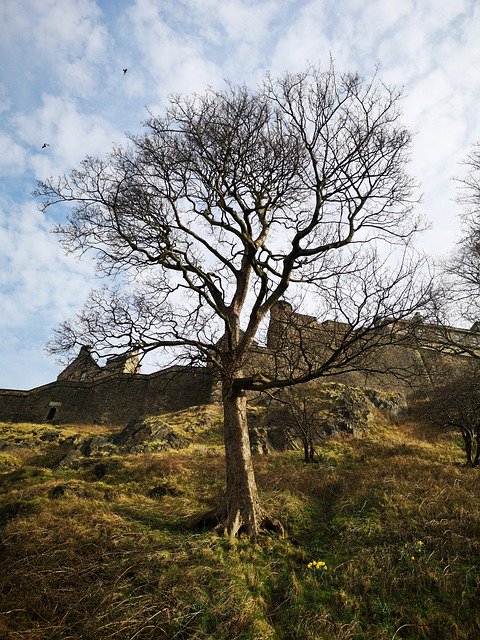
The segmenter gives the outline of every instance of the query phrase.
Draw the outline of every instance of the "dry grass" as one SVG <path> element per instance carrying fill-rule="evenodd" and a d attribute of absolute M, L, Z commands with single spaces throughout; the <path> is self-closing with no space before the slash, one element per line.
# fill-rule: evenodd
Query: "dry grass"
<path fill-rule="evenodd" d="M 298 453 L 276 454 L 256 459 L 258 481 L 264 502 L 273 515 L 282 519 L 290 530 L 290 540 L 283 541 L 267 536 L 254 546 L 243 540 L 233 544 L 209 531 L 193 531 L 185 528 L 190 516 L 212 507 L 223 491 L 223 454 L 218 445 L 218 415 L 212 414 L 199 430 L 199 443 L 183 451 L 93 459 L 79 470 L 52 471 L 53 445 L 47 444 L 25 455 L 12 450 L 5 454 L 0 502 L 2 572 L 0 576 L 0 637 L 10 640 L 196 639 L 255 640 L 442 640 L 470 640 L 480 636 L 479 591 L 480 511 L 478 470 L 465 469 L 458 436 L 409 423 L 390 424 L 379 414 L 370 430 L 355 437 L 326 440 L 319 449 L 320 464 L 304 465 Z M 188 429 L 194 414 L 168 415 L 168 423 Z M 306 567 L 310 560 L 325 560 L 329 569 L 323 573 Z M 21 436 L 38 426 L 21 425 Z M 197 423 L 207 420 L 199 410 Z"/>

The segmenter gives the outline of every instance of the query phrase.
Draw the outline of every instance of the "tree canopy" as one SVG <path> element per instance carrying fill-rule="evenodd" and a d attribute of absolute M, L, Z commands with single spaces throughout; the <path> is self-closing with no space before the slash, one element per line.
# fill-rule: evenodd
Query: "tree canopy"
<path fill-rule="evenodd" d="M 477 143 L 474 147 L 464 163 L 466 170 L 466 175 L 458 181 L 460 187 L 458 201 L 462 208 L 463 235 L 448 265 L 447 270 L 450 276 L 453 276 L 453 289 L 457 303 L 460 302 L 461 312 L 472 322 L 477 322 L 480 317 L 480 143 Z"/>
<path fill-rule="evenodd" d="M 58 203 L 74 203 L 66 223 L 56 228 L 68 252 L 94 251 L 100 273 L 115 280 L 118 285 L 95 292 L 77 318 L 61 325 L 51 350 L 61 352 L 85 342 L 93 343 L 99 355 L 134 347 L 145 353 L 157 349 L 172 349 L 185 361 L 207 358 L 216 365 L 221 381 L 224 407 L 227 478 L 226 498 L 217 516 L 231 536 L 244 532 L 255 537 L 261 526 L 270 523 L 259 503 L 249 451 L 245 392 L 291 385 L 350 367 L 371 348 L 394 338 L 396 324 L 429 302 L 431 282 L 419 279 L 420 260 L 411 252 L 411 239 L 421 225 L 414 211 L 415 183 L 406 170 L 412 137 L 401 122 L 399 108 L 400 92 L 374 79 L 365 81 L 357 74 L 337 74 L 332 66 L 323 71 L 315 68 L 274 79 L 268 76 L 256 91 L 239 85 L 190 97 L 173 96 L 163 115 L 149 117 L 143 135 L 131 136 L 128 146 L 115 148 L 105 159 L 87 157 L 72 174 L 38 184 L 45 208 Z M 303 358 L 303 367 L 266 374 L 259 364 L 252 374 L 249 353 L 271 309 L 285 296 L 296 303 L 306 300 L 319 316 L 330 316 L 344 327 L 336 342 L 317 359 Z"/>

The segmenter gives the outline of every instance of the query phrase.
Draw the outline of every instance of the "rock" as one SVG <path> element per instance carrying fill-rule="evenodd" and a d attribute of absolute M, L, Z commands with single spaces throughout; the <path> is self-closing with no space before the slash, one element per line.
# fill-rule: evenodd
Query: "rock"
<path fill-rule="evenodd" d="M 12 439 L 8 440 L 0 445 L 0 451 L 10 452 L 20 449 L 33 449 L 37 447 L 37 442 L 33 439 L 14 438 L 12 441 Z"/>
<path fill-rule="evenodd" d="M 84 457 L 80 449 L 70 449 L 53 468 L 54 471 L 59 471 L 66 468 L 72 468 L 77 469 L 83 465 Z"/>
<path fill-rule="evenodd" d="M 267 454 L 271 452 L 271 448 L 268 441 L 269 439 L 269 434 L 267 428 L 253 427 L 248 430 L 249 431 L 251 450 L 252 454 Z"/>
<path fill-rule="evenodd" d="M 355 431 L 367 428 L 372 415 L 372 404 L 362 389 L 351 388 L 339 383 L 329 383 L 309 390 L 305 390 L 305 395 L 300 394 L 298 399 L 287 396 L 286 401 L 291 402 L 303 402 L 305 398 L 310 404 L 309 410 L 314 421 L 312 425 L 305 425 L 306 430 L 310 429 L 313 441 L 317 442 L 328 436 L 337 435 L 352 435 Z M 256 453 L 261 452 L 265 453 L 272 449 L 281 451 L 301 448 L 302 431 L 295 422 L 287 404 L 278 403 L 271 405 L 266 417 L 260 413 L 256 419 L 253 411 L 250 431 L 252 451 Z"/>
<path fill-rule="evenodd" d="M 53 469 L 57 471 L 66 468 L 77 468 L 88 464 L 88 458 L 116 454 L 120 452 L 127 453 L 142 453 L 154 451 L 162 451 L 170 449 L 178 449 L 186 447 L 190 444 L 190 440 L 177 433 L 159 417 L 150 417 L 137 419 L 129 422 L 121 432 L 109 435 L 95 436 L 84 440 L 77 434 L 61 441 L 60 446 L 69 449 Z M 94 475 L 96 479 L 103 477 L 111 467 L 96 465 Z"/>
<path fill-rule="evenodd" d="M 157 450 L 179 449 L 187 446 L 191 443 L 188 439 L 178 434 L 164 421 L 158 417 L 149 417 L 136 419 L 129 422 L 123 430 L 111 437 L 111 442 L 120 447 L 123 451 L 132 452 L 143 452 Z"/>
<path fill-rule="evenodd" d="M 82 441 L 82 437 L 78 434 L 75 434 L 64 439 L 60 444 L 67 447 L 72 446 L 72 447 L 77 445 Z"/>
<path fill-rule="evenodd" d="M 148 492 L 148 496 L 152 498 L 160 498 L 169 495 L 174 496 L 178 496 L 182 495 L 182 491 L 179 490 L 166 483 L 165 484 L 159 485 L 153 488 Z"/>
<path fill-rule="evenodd" d="M 57 499 L 63 497 L 88 497 L 87 492 L 83 488 L 73 485 L 65 484 L 63 485 L 58 485 L 52 488 L 48 493 L 49 499 Z"/>
<path fill-rule="evenodd" d="M 82 443 L 80 448 L 83 454 L 88 457 L 96 455 L 102 455 L 114 453 L 116 451 L 116 447 L 112 442 L 112 436 L 96 436 L 86 440 Z"/>
<path fill-rule="evenodd" d="M 44 433 L 40 436 L 40 440 L 44 442 L 54 442 L 58 440 L 60 436 L 60 432 L 52 431 Z"/>
<path fill-rule="evenodd" d="M 376 389 L 365 389 L 364 392 L 366 396 L 375 407 L 394 416 L 398 415 L 407 408 L 406 400 L 401 394 L 394 392 L 390 392 L 380 391 Z"/>

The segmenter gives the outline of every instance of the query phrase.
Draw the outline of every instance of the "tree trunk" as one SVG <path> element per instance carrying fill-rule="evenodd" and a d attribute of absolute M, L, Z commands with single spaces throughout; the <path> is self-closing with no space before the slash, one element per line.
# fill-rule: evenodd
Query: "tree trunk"
<path fill-rule="evenodd" d="M 304 456 L 304 461 L 305 463 L 309 463 L 309 447 L 307 439 L 303 440 Z"/>
<path fill-rule="evenodd" d="M 226 491 L 225 498 L 219 508 L 197 517 L 192 520 L 192 524 L 197 527 L 209 526 L 213 524 L 225 534 L 232 538 L 244 535 L 255 540 L 262 529 L 276 533 L 281 537 L 285 537 L 286 533 L 282 524 L 277 520 L 270 518 L 260 504 L 253 468 L 247 419 L 247 400 L 245 392 L 234 388 L 231 382 L 223 380 L 222 385 L 222 397 L 224 412 L 224 438 L 226 457 Z"/>
<path fill-rule="evenodd" d="M 475 442 L 476 446 L 475 457 L 473 462 L 473 466 L 475 467 L 479 465 L 480 459 L 480 426 L 476 426 L 475 437 Z"/>
<path fill-rule="evenodd" d="M 310 463 L 314 462 L 314 455 L 315 451 L 313 441 L 314 440 L 305 438 L 303 441 L 304 455 L 304 462 L 306 463 Z"/>
<path fill-rule="evenodd" d="M 224 533 L 232 538 L 245 535 L 255 540 L 262 529 L 276 533 L 281 537 L 285 537 L 286 533 L 282 524 L 277 520 L 270 518 L 260 504 L 253 467 L 247 418 L 247 400 L 245 391 L 235 389 L 230 380 L 222 383 L 222 393 L 224 413 L 224 437 L 226 456 L 226 491 L 225 502 L 221 510 L 219 519 L 223 526 Z"/>
<path fill-rule="evenodd" d="M 309 460 L 310 462 L 314 462 L 314 457 L 315 451 L 314 446 L 313 439 L 310 439 L 309 444 Z"/>
<path fill-rule="evenodd" d="M 472 465 L 472 439 L 471 434 L 467 429 L 463 428 L 462 430 L 462 434 L 464 441 L 465 445 L 465 449 L 467 461 L 466 464 L 471 467 Z"/>
<path fill-rule="evenodd" d="M 231 388 L 224 390 L 223 398 L 224 414 L 224 436 L 226 455 L 226 509 L 224 525 L 225 533 L 231 537 L 235 537 L 244 533 L 255 540 L 265 519 L 266 515 L 260 505 L 255 479 L 251 455 L 247 418 L 247 401 L 245 392 L 236 392 Z"/>

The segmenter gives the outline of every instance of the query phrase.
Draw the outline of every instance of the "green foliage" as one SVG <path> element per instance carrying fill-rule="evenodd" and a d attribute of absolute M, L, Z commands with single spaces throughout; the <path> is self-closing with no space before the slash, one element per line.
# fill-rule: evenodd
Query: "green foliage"
<path fill-rule="evenodd" d="M 291 537 L 283 541 L 267 534 L 254 545 L 243 538 L 233 543 L 209 530 L 191 529 L 191 517 L 216 505 L 223 487 L 224 461 L 220 446 L 207 447 L 208 429 L 198 434 L 204 443 L 178 451 L 93 458 L 80 468 L 54 471 L 42 446 L 24 456 L 9 452 L 18 461 L 3 473 L 0 500 L 3 566 L 10 568 L 0 574 L 0 635 L 10 640 L 90 639 L 151 640 L 159 638 L 231 640 L 428 640 L 480 638 L 479 589 L 480 516 L 478 471 L 462 466 L 462 451 L 450 433 L 431 433 L 413 423 L 387 424 L 378 413 L 367 431 L 348 438 L 324 440 L 319 446 L 319 465 L 304 465 L 294 451 L 257 458 L 255 465 L 263 502 L 268 511 L 287 525 Z M 169 422 L 182 419 L 170 414 Z"/>

